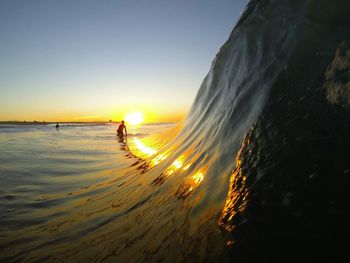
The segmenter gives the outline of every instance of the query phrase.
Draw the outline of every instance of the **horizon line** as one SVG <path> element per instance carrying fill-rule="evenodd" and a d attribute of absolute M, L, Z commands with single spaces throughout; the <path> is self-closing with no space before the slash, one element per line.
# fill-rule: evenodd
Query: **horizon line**
<path fill-rule="evenodd" d="M 62 123 L 120 123 L 121 121 L 81 121 L 40 121 L 32 120 L 34 121 L 29 121 L 23 120 L 25 121 L 11 120 L 0 120 L 0 124 L 13 123 L 32 123 L 43 124 Z M 143 122 L 143 124 L 162 123 L 175 123 L 180 121 L 157 121 L 149 122 L 145 121 L 147 122 Z"/>

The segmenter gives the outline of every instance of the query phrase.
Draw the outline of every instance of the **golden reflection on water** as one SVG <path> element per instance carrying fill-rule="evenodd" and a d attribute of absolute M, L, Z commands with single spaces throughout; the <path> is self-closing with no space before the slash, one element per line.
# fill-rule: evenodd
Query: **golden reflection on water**
<path fill-rule="evenodd" d="M 185 178 L 183 183 L 180 186 L 176 193 L 176 197 L 184 199 L 190 195 L 202 182 L 205 176 L 206 171 L 208 167 L 196 168 L 193 172 L 189 172 L 189 168 L 191 167 L 193 157 L 188 160 L 193 150 L 185 152 L 179 156 L 166 168 L 163 171 L 153 182 L 153 185 L 159 185 L 163 183 L 171 176 L 181 173 L 189 173 L 189 175 Z M 149 144 L 155 145 L 155 143 L 151 141 L 147 143 L 138 139 L 139 138 L 134 138 L 133 142 L 135 143 L 136 156 L 143 155 L 150 157 L 148 160 L 143 160 L 143 162 L 137 162 L 137 166 L 140 164 L 140 169 L 145 172 L 159 164 L 167 158 L 175 146 L 168 148 L 166 152 L 159 153 L 154 146 L 152 148 Z"/>
<path fill-rule="evenodd" d="M 191 165 L 191 163 L 187 164 L 183 169 L 183 171 L 189 170 L 188 169 Z"/>
<path fill-rule="evenodd" d="M 152 159 L 150 162 L 151 167 L 153 167 L 157 165 L 161 162 L 165 160 L 167 157 L 168 156 L 164 154 L 160 154 L 158 155 L 153 158 Z"/>
<path fill-rule="evenodd" d="M 134 165 L 142 164 L 141 171 L 145 172 L 158 165 L 166 159 L 167 159 L 169 155 L 178 145 L 173 145 L 164 152 L 159 151 L 172 140 L 178 133 L 181 129 L 183 125 L 182 121 L 174 127 L 169 128 L 160 134 L 157 134 L 140 139 L 136 137 L 132 140 L 131 155 L 138 158 L 140 160 Z M 175 168 L 183 165 L 179 163 L 175 163 Z"/>
<path fill-rule="evenodd" d="M 184 156 L 185 155 L 183 155 L 179 157 L 166 169 L 165 174 L 167 175 L 171 175 L 182 167 L 185 159 Z"/>
<path fill-rule="evenodd" d="M 207 167 L 200 169 L 195 172 L 191 175 L 185 179 L 185 180 L 180 186 L 176 193 L 176 196 L 179 198 L 184 199 L 188 197 L 195 189 L 199 187 L 203 180 L 204 179 L 207 168 Z"/>
<path fill-rule="evenodd" d="M 134 141 L 136 153 L 133 155 L 138 156 L 142 156 L 146 155 L 147 157 L 151 157 L 151 159 L 147 161 L 147 165 L 148 165 L 151 167 L 153 167 L 157 165 L 163 161 L 167 158 L 167 154 L 163 153 L 158 154 L 157 155 L 158 151 L 155 147 L 151 147 L 147 145 L 139 139 L 138 138 L 134 138 L 133 143 Z"/>
<path fill-rule="evenodd" d="M 174 161 L 172 165 L 173 166 L 177 169 L 180 169 L 183 165 L 183 160 L 182 162 L 181 157 L 180 157 Z"/>
<path fill-rule="evenodd" d="M 188 152 L 187 154 L 183 154 L 181 155 L 172 162 L 153 182 L 155 185 L 164 183 L 166 179 L 170 176 L 174 175 L 176 173 L 181 171 L 183 172 L 187 170 L 188 170 L 191 165 L 191 163 L 188 163 L 186 160 L 186 156 L 190 155 L 189 154 Z M 151 161 L 154 164 L 158 164 L 159 160 L 158 161 L 159 157 L 158 156 Z"/>
<path fill-rule="evenodd" d="M 247 136 L 243 141 L 235 161 L 236 163 L 235 168 L 232 173 L 230 180 L 230 186 L 226 201 L 220 217 L 219 224 L 223 228 L 228 231 L 232 231 L 235 226 L 234 222 L 236 217 L 239 214 L 243 213 L 246 207 L 247 203 L 247 198 L 249 194 L 248 189 L 246 185 L 246 177 L 244 174 L 242 164 L 242 156 L 245 149 L 251 142 Z"/>
<path fill-rule="evenodd" d="M 137 149 L 144 154 L 150 156 L 152 156 L 157 153 L 157 150 L 154 149 L 147 146 L 141 142 L 138 138 L 134 138 L 134 142 L 136 146 Z"/>

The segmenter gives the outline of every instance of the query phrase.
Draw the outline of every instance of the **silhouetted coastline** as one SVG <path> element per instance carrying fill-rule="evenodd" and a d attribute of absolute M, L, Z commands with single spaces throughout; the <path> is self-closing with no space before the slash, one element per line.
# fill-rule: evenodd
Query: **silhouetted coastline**
<path fill-rule="evenodd" d="M 0 125 L 41 125 L 56 124 L 57 122 L 55 121 L 51 122 L 41 121 L 0 121 Z M 107 121 L 103 122 L 75 122 L 69 121 L 67 122 L 60 122 L 58 123 L 64 124 L 68 124 L 66 123 L 73 124 L 92 124 L 90 123 L 99 124 L 116 123 L 118 122 L 111 122 Z"/>

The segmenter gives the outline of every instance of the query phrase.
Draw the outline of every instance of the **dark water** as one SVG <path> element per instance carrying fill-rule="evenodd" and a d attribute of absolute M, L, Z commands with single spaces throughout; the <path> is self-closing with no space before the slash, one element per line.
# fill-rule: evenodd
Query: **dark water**
<path fill-rule="evenodd" d="M 350 2 L 342 0 L 329 1 L 321 0 L 269 1 L 251 1 L 229 38 L 218 53 L 208 74 L 205 78 L 187 118 L 173 129 L 162 132 L 159 136 L 130 137 L 127 142 L 120 142 L 111 136 L 98 145 L 102 155 L 92 153 L 90 160 L 99 164 L 72 164 L 72 169 L 83 169 L 82 177 L 66 182 L 63 175 L 52 175 L 45 186 L 38 172 L 38 183 L 30 186 L 43 197 L 36 202 L 48 208 L 37 208 L 34 201 L 24 195 L 23 201 L 16 201 L 4 188 L 2 205 L 11 203 L 15 206 L 24 203 L 22 208 L 4 207 L 0 246 L 3 261 L 44 262 L 91 262 L 316 262 L 320 261 L 337 262 L 350 260 L 347 248 L 350 229 L 349 206 L 350 164 Z M 33 155 L 26 167 L 36 166 L 40 169 L 51 169 L 40 163 L 40 155 Z M 73 147 L 90 147 L 91 141 L 80 144 L 78 139 Z M 47 191 L 42 189 L 59 188 L 62 182 L 66 189 Z M 6 176 L 12 167 L 5 164 Z M 68 137 L 61 142 L 71 144 Z M 10 154 L 3 154 L 1 158 L 10 158 Z M 78 188 L 86 181 L 87 188 Z M 69 172 L 70 166 L 60 165 Z M 35 206 L 27 213 L 28 205 Z M 21 195 L 21 187 L 16 194 Z"/>

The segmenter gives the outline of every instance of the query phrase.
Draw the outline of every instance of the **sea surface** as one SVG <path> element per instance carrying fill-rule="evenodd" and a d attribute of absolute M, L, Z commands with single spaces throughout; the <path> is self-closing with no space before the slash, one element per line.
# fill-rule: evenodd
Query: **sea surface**
<path fill-rule="evenodd" d="M 51 247 L 64 243 L 69 247 L 71 243 L 87 234 L 95 231 L 109 220 L 113 221 L 121 207 L 126 206 L 132 191 L 126 191 L 122 185 L 135 180 L 135 174 L 127 174 L 127 170 L 139 163 L 141 159 L 132 154 L 129 148 L 128 140 L 142 149 L 143 144 L 139 140 L 144 137 L 154 134 L 158 134 L 174 126 L 174 123 L 164 123 L 133 126 L 128 126 L 128 137 L 121 138 L 116 135 L 117 124 L 85 123 L 80 124 L 72 123 L 63 123 L 59 128 L 55 128 L 55 124 L 43 125 L 0 125 L 0 215 L 1 259 L 7 258 L 7 255 L 15 255 L 5 260 L 30 259 L 33 252 L 41 247 L 45 252 Z M 98 201 L 107 197 L 102 204 Z"/>

